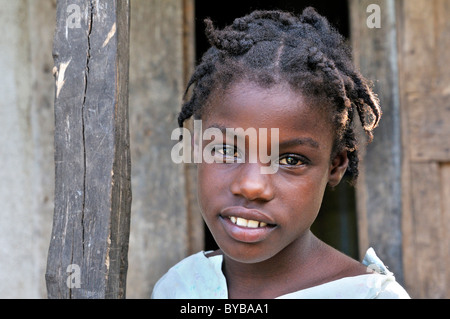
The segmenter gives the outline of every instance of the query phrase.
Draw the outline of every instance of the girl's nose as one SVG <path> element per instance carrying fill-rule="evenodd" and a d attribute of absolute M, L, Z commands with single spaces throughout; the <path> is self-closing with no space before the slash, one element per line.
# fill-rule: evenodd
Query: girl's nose
<path fill-rule="evenodd" d="M 231 185 L 230 189 L 233 194 L 236 195 L 242 196 L 248 200 L 253 201 L 257 200 L 264 201 L 269 201 L 273 199 L 274 195 L 274 191 L 271 183 L 271 179 L 270 174 L 261 174 L 260 165 L 247 163 L 245 164 L 241 164 L 241 169 L 237 172 L 235 177 Z"/>

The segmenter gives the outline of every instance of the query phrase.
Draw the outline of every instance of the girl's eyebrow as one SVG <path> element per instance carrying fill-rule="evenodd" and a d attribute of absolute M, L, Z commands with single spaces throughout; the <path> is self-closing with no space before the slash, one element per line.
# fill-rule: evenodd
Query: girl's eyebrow
<path fill-rule="evenodd" d="M 298 138 L 294 138 L 286 141 L 282 141 L 279 145 L 279 148 L 283 148 L 294 147 L 300 145 L 308 145 L 313 148 L 318 149 L 320 148 L 320 144 L 315 140 L 313 138 L 307 137 L 300 137 Z M 227 133 L 226 131 L 226 127 L 222 125 L 214 123 L 207 128 L 217 128 L 225 134 Z"/>
<path fill-rule="evenodd" d="M 226 133 L 226 127 L 222 125 L 218 124 L 216 124 L 214 123 L 207 127 L 207 129 L 211 128 L 215 128 L 219 129 L 222 133 Z"/>
<path fill-rule="evenodd" d="M 281 142 L 279 145 L 280 148 L 285 148 L 292 147 L 300 145 L 308 145 L 312 147 L 312 148 L 319 149 L 320 147 L 319 143 L 313 139 L 309 137 L 302 137 L 300 138 L 296 138 L 289 140 Z"/>

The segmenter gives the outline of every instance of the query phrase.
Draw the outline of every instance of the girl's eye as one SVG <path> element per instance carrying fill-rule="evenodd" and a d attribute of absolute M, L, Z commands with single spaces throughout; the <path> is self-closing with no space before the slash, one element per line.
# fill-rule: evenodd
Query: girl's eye
<path fill-rule="evenodd" d="M 300 158 L 297 156 L 289 155 L 280 159 L 279 162 L 280 165 L 296 166 L 300 166 L 306 163 Z"/>
<path fill-rule="evenodd" d="M 217 145 L 213 147 L 213 152 L 217 163 L 232 163 L 239 162 L 240 158 L 240 155 L 238 151 L 234 146 L 228 145 Z"/>
<path fill-rule="evenodd" d="M 220 154 L 224 156 L 235 157 L 237 156 L 237 152 L 234 147 L 233 147 L 226 145 L 221 145 L 223 146 L 219 146 L 215 147 L 215 151 Z"/>

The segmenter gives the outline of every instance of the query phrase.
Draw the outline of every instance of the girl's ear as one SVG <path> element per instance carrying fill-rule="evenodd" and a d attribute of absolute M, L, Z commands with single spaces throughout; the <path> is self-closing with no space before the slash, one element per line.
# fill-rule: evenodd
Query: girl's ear
<path fill-rule="evenodd" d="M 341 152 L 336 154 L 336 155 L 333 159 L 330 165 L 329 179 L 328 184 L 329 186 L 334 187 L 338 185 L 343 177 L 347 169 L 349 162 L 349 160 L 347 154 L 347 150 L 346 152 L 345 150 Z"/>

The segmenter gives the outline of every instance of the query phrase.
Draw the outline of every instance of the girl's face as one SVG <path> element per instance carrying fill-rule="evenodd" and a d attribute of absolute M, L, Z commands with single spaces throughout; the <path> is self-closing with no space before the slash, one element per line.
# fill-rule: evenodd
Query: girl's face
<path fill-rule="evenodd" d="M 203 162 L 198 165 L 198 195 L 203 217 L 217 243 L 225 255 L 239 262 L 250 263 L 260 262 L 269 259 L 288 247 L 295 247 L 308 232 L 318 213 L 327 184 L 337 185 L 345 172 L 348 162 L 345 151 L 331 160 L 331 155 L 334 138 L 333 129 L 323 107 L 311 104 L 300 94 L 293 91 L 286 85 L 280 85 L 270 88 L 262 88 L 250 82 L 240 82 L 221 94 L 213 94 L 210 98 L 202 119 L 202 131 L 212 127 L 221 129 L 230 128 L 254 129 L 267 128 L 268 133 L 273 128 L 279 128 L 279 155 L 276 160 L 279 169 L 273 174 L 261 174 L 261 166 L 269 166 L 261 161 L 249 161 L 249 136 L 237 136 L 236 140 L 242 137 L 245 141 L 245 157 L 241 156 L 244 152 L 224 138 L 219 140 L 201 140 L 202 149 L 214 142 L 212 154 L 217 161 L 211 164 Z M 257 146 L 269 151 L 272 147 L 269 133 L 267 139 L 257 139 Z"/>

